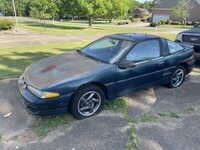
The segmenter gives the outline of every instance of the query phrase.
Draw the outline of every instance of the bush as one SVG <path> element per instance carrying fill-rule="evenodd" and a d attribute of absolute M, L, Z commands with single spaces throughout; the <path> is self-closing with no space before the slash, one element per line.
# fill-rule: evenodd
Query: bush
<path fill-rule="evenodd" d="M 123 23 L 122 22 L 118 22 L 118 25 L 123 25 Z"/>
<path fill-rule="evenodd" d="M 154 27 L 158 26 L 158 23 L 154 22 L 152 23 L 150 23 L 150 27 Z"/>
<path fill-rule="evenodd" d="M 141 21 L 141 18 L 131 18 L 131 22 L 132 22 L 136 23 Z"/>
<path fill-rule="evenodd" d="M 129 22 L 118 22 L 118 25 L 122 25 L 129 24 Z"/>
<path fill-rule="evenodd" d="M 3 30 L 7 30 L 12 29 L 14 24 L 12 24 L 14 23 L 7 19 L 0 19 L 0 31 Z"/>
<path fill-rule="evenodd" d="M 200 22 L 196 22 L 194 21 L 193 22 L 192 21 L 193 25 L 196 25 L 200 23 Z"/>
<path fill-rule="evenodd" d="M 187 20 L 186 25 L 188 25 L 192 26 L 193 24 L 193 22 L 189 21 L 188 22 Z"/>
<path fill-rule="evenodd" d="M 172 20 L 167 20 L 166 24 L 169 25 L 172 23 Z"/>
<path fill-rule="evenodd" d="M 173 25 L 181 25 L 181 22 L 176 22 L 174 21 L 170 24 Z"/>
<path fill-rule="evenodd" d="M 161 20 L 160 23 L 160 25 L 164 25 L 168 23 L 166 22 L 169 20 Z"/>

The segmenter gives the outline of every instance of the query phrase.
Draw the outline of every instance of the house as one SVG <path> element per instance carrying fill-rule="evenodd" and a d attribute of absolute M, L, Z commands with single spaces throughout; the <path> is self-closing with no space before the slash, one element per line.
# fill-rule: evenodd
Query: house
<path fill-rule="evenodd" d="M 138 8 L 134 10 L 134 14 L 133 17 L 136 18 L 148 18 L 150 13 L 149 12 L 148 10 L 142 8 Z"/>
<path fill-rule="evenodd" d="M 171 16 L 171 11 L 173 7 L 177 5 L 178 1 L 179 0 L 160 0 L 158 4 L 151 8 L 152 16 L 151 22 L 159 22 L 161 20 L 169 20 L 180 21 L 183 19 L 179 18 L 175 18 Z M 188 19 L 188 21 L 200 21 L 200 0 L 188 0 L 188 2 L 190 5 L 190 13 Z"/>

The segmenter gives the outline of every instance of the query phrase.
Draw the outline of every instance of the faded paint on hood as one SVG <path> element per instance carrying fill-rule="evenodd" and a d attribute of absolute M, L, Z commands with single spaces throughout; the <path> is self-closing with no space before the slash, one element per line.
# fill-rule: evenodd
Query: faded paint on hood
<path fill-rule="evenodd" d="M 47 87 L 51 85 L 67 79 L 73 77 L 81 75 L 81 74 L 89 72 L 100 67 L 103 63 L 98 62 L 92 59 L 86 57 L 76 52 L 71 52 L 73 53 L 66 53 L 59 55 L 53 56 L 46 59 L 41 60 L 33 64 L 28 67 L 27 68 L 24 74 L 25 77 L 27 81 L 27 83 L 39 89 L 42 89 Z"/>

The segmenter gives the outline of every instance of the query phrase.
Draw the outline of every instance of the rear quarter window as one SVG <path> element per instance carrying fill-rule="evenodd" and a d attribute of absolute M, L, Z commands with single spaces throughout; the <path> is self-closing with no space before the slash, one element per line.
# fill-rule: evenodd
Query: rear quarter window
<path fill-rule="evenodd" d="M 184 48 L 180 45 L 172 41 L 168 40 L 167 39 L 167 43 L 169 48 L 169 53 L 172 54 L 183 50 Z"/>

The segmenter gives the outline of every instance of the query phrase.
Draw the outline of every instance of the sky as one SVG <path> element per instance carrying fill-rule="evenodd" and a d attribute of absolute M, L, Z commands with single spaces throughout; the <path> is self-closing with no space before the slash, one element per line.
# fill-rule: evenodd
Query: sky
<path fill-rule="evenodd" d="M 136 0 L 142 3 L 146 1 L 152 1 L 150 0 Z"/>

